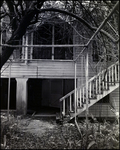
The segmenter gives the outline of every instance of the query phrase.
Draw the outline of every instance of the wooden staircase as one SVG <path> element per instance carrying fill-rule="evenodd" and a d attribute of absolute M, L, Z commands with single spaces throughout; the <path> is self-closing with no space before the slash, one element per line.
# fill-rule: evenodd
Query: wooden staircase
<path fill-rule="evenodd" d="M 106 69 L 102 71 L 95 76 L 91 78 L 88 82 L 88 107 L 92 106 L 94 104 L 103 98 L 107 95 L 109 94 L 117 88 L 119 87 L 119 64 L 117 61 L 116 63 L 112 65 Z M 69 121 L 81 113 L 86 110 L 86 86 L 84 85 L 82 86 L 77 88 L 66 95 L 60 99 L 60 117 L 62 120 L 66 120 L 65 119 Z M 75 103 L 76 101 L 76 106 L 75 107 Z M 75 113 L 75 109 L 76 107 L 76 111 Z M 75 92 L 76 90 L 76 94 Z M 75 99 L 76 97 L 76 100 Z"/>

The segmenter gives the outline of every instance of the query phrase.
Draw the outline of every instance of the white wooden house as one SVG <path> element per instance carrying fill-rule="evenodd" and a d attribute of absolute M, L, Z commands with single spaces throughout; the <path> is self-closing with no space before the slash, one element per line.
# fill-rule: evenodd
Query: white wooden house
<path fill-rule="evenodd" d="M 20 39 L 20 46 L 15 49 L 10 61 L 9 59 L 1 70 L 1 109 L 7 109 L 8 95 L 8 79 L 11 78 L 10 87 L 10 109 L 15 109 L 18 114 L 26 114 L 28 110 L 38 111 L 43 108 L 47 106 L 48 107 L 61 108 L 61 112 L 64 116 L 69 114 L 71 117 L 75 117 L 75 101 L 76 103 L 76 113 L 81 117 L 85 117 L 86 103 L 86 63 L 86 52 L 88 52 L 88 86 L 87 90 L 89 103 L 88 102 L 89 109 L 89 113 L 96 117 L 114 117 L 115 115 L 111 109 L 111 105 L 117 113 L 119 110 L 119 67 L 118 60 L 113 57 L 109 58 L 103 57 L 104 48 L 100 44 L 97 40 L 93 40 L 89 46 L 83 51 L 84 46 L 86 42 L 90 39 L 84 36 L 87 34 L 83 32 L 81 37 L 81 33 L 82 27 L 76 23 L 72 26 L 58 18 L 46 20 L 41 24 L 34 28 L 34 30 L 29 28 L 21 41 Z M 99 52 L 97 47 L 100 47 Z M 76 25 L 76 28 L 73 26 Z"/>

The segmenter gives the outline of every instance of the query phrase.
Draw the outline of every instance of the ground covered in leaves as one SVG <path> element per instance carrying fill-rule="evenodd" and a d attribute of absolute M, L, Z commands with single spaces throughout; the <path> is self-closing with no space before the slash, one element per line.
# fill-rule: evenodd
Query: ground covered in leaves
<path fill-rule="evenodd" d="M 45 118 L 40 118 L 36 119 L 30 116 L 22 117 L 14 117 L 14 115 L 10 115 L 10 118 L 8 122 L 7 119 L 5 112 L 1 115 L 1 148 L 4 149 L 119 149 L 119 124 L 116 122 L 112 123 L 112 124 L 106 121 L 102 123 L 96 122 L 89 122 L 88 128 L 86 133 L 86 122 L 84 119 L 82 122 L 78 121 L 78 125 L 80 130 L 80 133 L 74 123 L 66 123 L 62 125 L 58 124 L 56 124 L 55 118 L 49 118 L 43 119 Z"/>

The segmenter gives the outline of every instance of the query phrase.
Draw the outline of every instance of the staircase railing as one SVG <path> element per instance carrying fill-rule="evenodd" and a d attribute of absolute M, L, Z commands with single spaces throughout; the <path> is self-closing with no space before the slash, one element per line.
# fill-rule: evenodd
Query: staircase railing
<path fill-rule="evenodd" d="M 109 90 L 109 86 L 114 86 L 119 80 L 119 64 L 117 61 L 116 63 L 110 66 L 106 69 L 105 69 L 90 79 L 89 78 L 88 85 L 88 94 L 89 102 L 87 103 L 90 103 L 90 99 L 96 99 L 97 95 L 99 94 L 103 94 L 103 91 L 108 90 Z M 62 117 L 66 116 L 70 114 L 70 112 L 75 112 L 75 90 L 72 91 L 64 96 L 60 99 L 60 111 Z M 87 86 L 83 85 L 77 88 L 76 89 L 76 110 L 77 108 L 81 108 L 84 106 L 82 105 L 86 103 L 86 87 Z"/>

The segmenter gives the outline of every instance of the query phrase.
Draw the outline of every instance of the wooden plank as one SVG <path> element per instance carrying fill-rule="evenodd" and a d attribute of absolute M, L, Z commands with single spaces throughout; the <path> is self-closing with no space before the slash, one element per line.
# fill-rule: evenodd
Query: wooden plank
<path fill-rule="evenodd" d="M 72 106 L 71 95 L 70 96 L 70 113 L 72 110 Z"/>
<path fill-rule="evenodd" d="M 40 62 L 38 66 L 35 62 L 36 67 L 32 64 L 33 65 L 28 64 L 30 65 L 25 65 L 21 66 L 13 63 L 11 67 L 11 76 L 13 77 L 17 77 L 21 75 L 23 76 L 27 76 L 28 74 L 28 77 L 33 76 L 44 76 L 48 77 L 48 78 L 52 76 L 55 77 L 63 77 L 74 78 L 74 67 L 73 62 L 64 62 L 60 61 L 56 62 L 50 61 L 51 62 L 46 61 L 48 62 L 43 61 L 43 63 L 41 60 L 41 64 Z M 8 77 L 9 71 L 9 66 L 8 69 L 6 64 L 2 69 L 3 73 L 2 72 L 2 76 L 4 76 Z M 5 68 L 6 66 L 6 70 Z"/>
<path fill-rule="evenodd" d="M 80 95 L 79 99 L 80 97 L 80 108 L 82 106 L 81 97 L 81 88 L 79 91 Z"/>
<path fill-rule="evenodd" d="M 63 116 L 65 116 L 65 98 L 63 101 Z"/>

